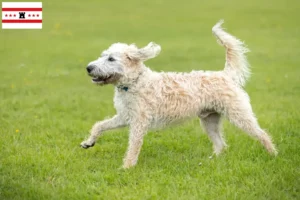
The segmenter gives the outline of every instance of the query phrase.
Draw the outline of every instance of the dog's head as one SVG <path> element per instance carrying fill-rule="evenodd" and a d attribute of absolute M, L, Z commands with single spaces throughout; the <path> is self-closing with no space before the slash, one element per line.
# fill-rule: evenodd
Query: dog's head
<path fill-rule="evenodd" d="M 110 84 L 116 84 L 132 80 L 137 78 L 143 69 L 143 62 L 149 59 L 156 57 L 160 53 L 161 47 L 151 41 L 148 45 L 140 49 L 133 44 L 129 45 L 121 43 L 116 43 L 110 46 L 107 50 L 103 51 L 102 55 L 96 60 L 89 63 L 86 69 L 88 73 L 92 77 L 92 82 L 99 85 Z"/>

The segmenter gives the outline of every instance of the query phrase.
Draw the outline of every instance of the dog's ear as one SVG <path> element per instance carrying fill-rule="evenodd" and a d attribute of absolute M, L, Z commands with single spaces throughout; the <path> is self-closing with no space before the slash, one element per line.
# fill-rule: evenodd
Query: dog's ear
<path fill-rule="evenodd" d="M 128 54 L 129 59 L 142 61 L 146 61 L 147 60 L 155 57 L 160 53 L 161 49 L 160 45 L 156 44 L 152 42 L 151 41 L 148 45 L 140 49 L 136 49 L 133 51 L 129 51 Z"/>

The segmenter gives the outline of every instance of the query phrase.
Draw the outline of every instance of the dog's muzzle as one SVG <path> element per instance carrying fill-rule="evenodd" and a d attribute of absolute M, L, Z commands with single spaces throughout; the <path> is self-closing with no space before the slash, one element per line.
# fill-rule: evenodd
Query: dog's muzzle
<path fill-rule="evenodd" d="M 98 84 L 100 84 L 101 85 L 115 82 L 119 77 L 118 74 L 114 74 L 108 75 L 110 74 L 95 75 L 93 72 L 96 67 L 96 65 L 88 65 L 86 68 L 86 69 L 88 73 L 88 75 L 92 77 L 92 82 Z"/>

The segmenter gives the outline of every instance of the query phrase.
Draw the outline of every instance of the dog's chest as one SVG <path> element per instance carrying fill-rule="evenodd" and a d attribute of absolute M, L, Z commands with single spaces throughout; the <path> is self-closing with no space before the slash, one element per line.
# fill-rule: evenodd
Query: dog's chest
<path fill-rule="evenodd" d="M 117 91 L 115 92 L 114 101 L 114 105 L 117 111 L 117 113 L 124 115 L 130 116 L 130 113 L 133 113 L 137 106 L 137 97 L 131 93 L 126 91 Z"/>

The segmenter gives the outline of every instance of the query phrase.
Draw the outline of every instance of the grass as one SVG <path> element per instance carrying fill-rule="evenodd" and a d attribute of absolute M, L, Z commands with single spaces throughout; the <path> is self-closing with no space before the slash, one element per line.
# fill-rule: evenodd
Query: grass
<path fill-rule="evenodd" d="M 48 0 L 43 2 L 43 30 L 0 30 L 0 199 L 259 199 L 300 199 L 300 141 L 299 137 L 300 123 L 300 54 L 299 1 L 262 0 L 242 1 L 235 0 L 221 1 L 164 1 L 160 0 L 148 1 L 129 0 L 120 2 L 110 1 L 68 1 Z M 197 119 L 178 126 L 155 132 L 150 132 L 146 137 L 138 164 L 135 168 L 127 170 L 119 170 L 127 146 L 128 130 L 124 129 L 109 132 L 100 139 L 93 149 L 84 150 L 79 147 L 80 142 L 87 136 L 89 130 L 95 121 L 114 115 L 112 86 L 98 87 L 92 85 L 85 72 L 85 66 L 111 44 L 119 41 L 136 44 L 142 46 L 153 40 L 161 45 L 163 50 L 160 56 L 145 63 L 153 69 L 160 71 L 220 70 L 224 65 L 224 49 L 217 45 L 210 28 L 221 18 L 225 19 L 225 28 L 246 42 L 252 51 L 249 55 L 253 75 L 246 88 L 251 98 L 253 107 L 261 125 L 269 131 L 278 147 L 279 155 L 275 158 L 268 155 L 261 145 L 225 121 L 224 129 L 229 149 L 219 158 L 208 159 L 212 152 L 211 143 L 200 127 Z"/>

